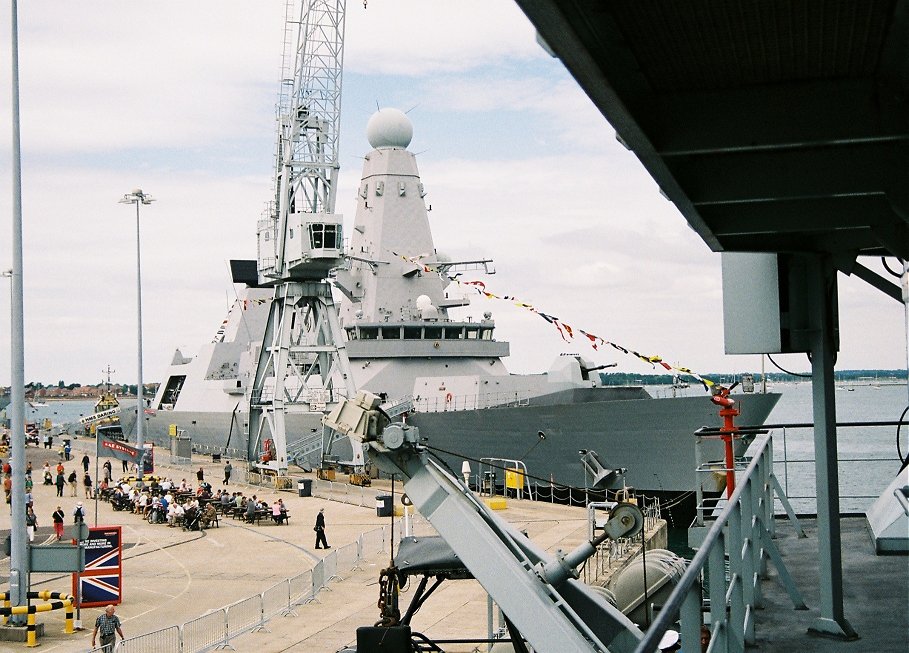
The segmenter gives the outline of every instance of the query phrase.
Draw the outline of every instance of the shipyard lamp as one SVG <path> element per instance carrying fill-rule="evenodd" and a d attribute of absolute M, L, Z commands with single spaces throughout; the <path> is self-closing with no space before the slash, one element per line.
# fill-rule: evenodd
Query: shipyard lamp
<path fill-rule="evenodd" d="M 138 357 L 137 380 L 137 418 L 136 423 L 137 433 L 136 437 L 138 449 L 142 450 L 144 443 L 144 411 L 145 407 L 144 400 L 143 369 L 142 322 L 141 277 L 140 214 L 140 205 L 148 205 L 155 200 L 149 195 L 137 188 L 123 196 L 119 203 L 136 205 L 136 256 L 137 262 L 136 266 L 137 278 L 137 349 Z"/>

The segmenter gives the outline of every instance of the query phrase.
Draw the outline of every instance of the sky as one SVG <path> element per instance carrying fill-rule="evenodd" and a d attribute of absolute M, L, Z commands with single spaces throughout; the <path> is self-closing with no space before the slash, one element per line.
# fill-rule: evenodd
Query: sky
<path fill-rule="evenodd" d="M 116 383 L 136 382 L 136 227 L 134 206 L 117 203 L 124 194 L 139 187 L 157 200 L 141 210 L 144 379 L 158 381 L 177 348 L 189 355 L 213 337 L 234 295 L 227 264 L 231 258 L 255 258 L 255 225 L 272 193 L 274 118 L 284 32 L 285 0 L 128 3 L 116 0 L 19 2 L 19 43 L 22 132 L 26 381 L 98 383 L 109 364 Z M 411 151 L 417 153 L 437 249 L 455 259 L 493 258 L 497 274 L 481 278 L 493 294 L 513 296 L 567 323 L 621 345 L 703 373 L 760 371 L 760 356 L 724 355 L 720 260 L 690 228 L 561 65 L 538 46 L 532 26 L 511 0 L 461 0 L 455 4 L 415 0 L 348 2 L 337 209 L 351 224 L 366 143 L 365 124 L 377 106 L 405 109 L 415 125 Z M 857 280 L 839 276 L 841 349 L 837 369 L 906 367 L 904 307 Z M 544 371 L 559 353 L 582 353 L 598 364 L 618 363 L 618 371 L 658 372 L 635 358 L 561 339 L 551 324 L 507 302 L 478 298 L 467 313 L 493 312 L 498 339 L 512 342 L 508 368 L 515 372 Z M 11 129 L 0 129 L 0 271 L 12 268 Z M 0 277 L 0 386 L 10 380 L 9 280 Z M 10 89 L 10 13 L 6 2 L 0 20 L 0 85 Z M 803 354 L 774 356 L 785 368 L 805 372 L 811 366 Z M 4 90 L 0 124 L 11 125 L 9 91 Z"/>

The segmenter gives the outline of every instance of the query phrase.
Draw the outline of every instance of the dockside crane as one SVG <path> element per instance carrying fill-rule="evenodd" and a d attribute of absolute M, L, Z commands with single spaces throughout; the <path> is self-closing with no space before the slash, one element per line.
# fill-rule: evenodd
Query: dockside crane
<path fill-rule="evenodd" d="M 310 412 L 320 414 L 327 405 L 354 394 L 352 377 L 328 274 L 343 263 L 342 217 L 334 212 L 339 167 L 338 153 L 345 14 L 345 0 L 287 0 L 281 87 L 277 111 L 277 138 L 275 164 L 275 195 L 258 224 L 258 283 L 275 289 L 254 378 L 251 384 L 247 447 L 248 459 L 263 472 L 284 475 L 288 466 L 286 416 L 291 413 Z"/>

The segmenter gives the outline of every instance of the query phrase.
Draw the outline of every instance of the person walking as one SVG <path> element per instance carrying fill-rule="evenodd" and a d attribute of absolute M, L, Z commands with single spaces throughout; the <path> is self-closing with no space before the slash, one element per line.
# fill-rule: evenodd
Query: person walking
<path fill-rule="evenodd" d="M 104 477 L 109 483 L 112 479 L 112 467 L 110 461 L 106 460 L 103 465 Z"/>
<path fill-rule="evenodd" d="M 95 648 L 97 636 L 100 630 L 100 641 L 101 647 L 104 653 L 112 653 L 116 639 L 118 633 L 122 641 L 125 637 L 122 631 L 119 618 L 115 614 L 115 609 L 113 605 L 107 605 L 103 614 L 97 617 L 92 637 L 92 647 Z"/>
<path fill-rule="evenodd" d="M 65 479 L 62 472 L 58 472 L 56 476 L 56 486 L 57 492 L 56 496 L 63 497 L 63 491 L 65 483 Z"/>
<path fill-rule="evenodd" d="M 64 523 L 65 515 L 61 507 L 57 506 L 52 516 L 57 542 L 62 539 L 64 532 Z M 60 486 L 61 492 L 62 490 L 62 486 Z"/>
<path fill-rule="evenodd" d="M 27 509 L 26 518 L 26 526 L 28 538 L 30 543 L 34 542 L 34 538 L 35 530 L 37 526 L 37 518 L 32 507 L 30 505 Z"/>
<path fill-rule="evenodd" d="M 200 466 L 200 467 L 196 474 L 197 475 L 197 479 L 200 484 L 204 481 L 204 471 L 203 467 Z"/>
<path fill-rule="evenodd" d="M 92 499 L 92 492 L 93 482 L 91 477 L 87 471 L 84 475 L 83 483 L 84 487 L 85 497 L 87 499 Z"/>
<path fill-rule="evenodd" d="M 127 460 L 123 458 L 122 463 L 122 472 L 125 474 L 129 472 L 129 465 Z"/>
<path fill-rule="evenodd" d="M 71 490 L 71 496 L 76 498 L 77 494 L 77 473 L 73 470 L 70 474 L 67 479 L 69 483 Z"/>
<path fill-rule="evenodd" d="M 224 476 L 223 485 L 228 485 L 231 475 L 232 471 L 232 467 L 231 462 L 227 461 L 224 468 Z"/>
<path fill-rule="evenodd" d="M 325 527 L 324 508 L 320 508 L 316 518 L 314 529 L 316 533 L 316 539 L 315 548 L 318 549 L 323 548 L 327 549 L 331 548 L 327 543 L 325 532 Z"/>
<path fill-rule="evenodd" d="M 81 461 L 84 471 L 84 473 L 88 473 L 90 464 L 90 460 L 89 456 L 86 454 L 82 457 Z"/>

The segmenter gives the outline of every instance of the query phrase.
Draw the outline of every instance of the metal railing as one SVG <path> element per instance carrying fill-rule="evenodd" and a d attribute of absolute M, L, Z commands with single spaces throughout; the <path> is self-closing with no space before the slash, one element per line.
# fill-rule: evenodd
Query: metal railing
<path fill-rule="evenodd" d="M 416 412 L 429 413 L 468 410 L 474 410 L 528 405 L 532 395 L 526 391 L 504 392 L 460 395 L 447 394 L 443 397 L 413 397 L 413 406 Z"/>
<path fill-rule="evenodd" d="M 766 561 L 772 560 L 795 608 L 804 610 L 805 604 L 787 571 L 772 538 L 774 526 L 774 487 L 779 494 L 779 485 L 773 476 L 773 439 L 771 435 L 762 435 L 752 445 L 753 457 L 745 472 L 737 480 L 738 485 L 707 533 L 683 577 L 636 649 L 634 653 L 647 653 L 656 650 L 658 642 L 665 632 L 677 619 L 681 619 L 681 641 L 686 642 L 699 642 L 702 623 L 702 607 L 705 598 L 709 599 L 711 637 L 708 653 L 742 653 L 747 645 L 754 645 L 756 612 L 761 595 L 761 580 L 766 574 Z M 707 588 L 702 587 L 701 579 L 706 574 Z"/>
<path fill-rule="evenodd" d="M 235 602 L 179 625 L 164 628 L 120 641 L 115 649 L 116 653 L 154 652 L 199 653 L 217 648 L 229 647 L 232 640 L 246 633 L 265 628 L 268 621 L 276 616 L 296 616 L 295 607 L 317 600 L 318 595 L 329 583 L 343 580 L 342 574 L 359 569 L 361 562 L 389 551 L 391 526 L 384 526 L 361 534 L 356 541 L 334 550 L 318 562 L 313 568 L 279 582 L 260 593 Z M 363 506 L 374 506 L 375 490 L 317 479 L 314 483 L 314 495 Z M 399 519 L 395 525 L 395 534 L 404 533 L 404 519 Z M 421 521 L 424 530 L 430 530 L 428 523 Z"/>
<path fill-rule="evenodd" d="M 362 561 L 387 552 L 390 539 L 390 526 L 384 526 L 361 534 L 357 541 L 336 549 L 322 559 L 311 569 L 281 581 L 259 593 L 205 614 L 182 624 L 171 626 L 119 641 L 115 649 L 115 653 L 201 653 L 218 648 L 232 647 L 231 641 L 244 634 L 265 628 L 269 620 L 277 616 L 296 616 L 295 607 L 317 600 L 319 593 L 331 582 L 343 580 L 341 574 L 358 568 Z M 395 532 L 403 532 L 403 525 L 396 525 Z"/>
<path fill-rule="evenodd" d="M 868 506 L 890 482 L 902 463 L 893 452 L 893 435 L 899 422 L 895 421 L 873 422 L 838 422 L 836 426 L 839 442 L 838 466 L 840 509 L 843 513 L 864 512 Z M 776 427 L 777 438 L 782 444 L 782 450 L 776 452 L 775 463 L 783 490 L 798 513 L 816 514 L 815 471 L 813 424 L 799 424 Z"/>

